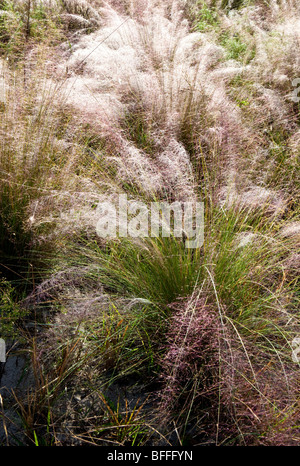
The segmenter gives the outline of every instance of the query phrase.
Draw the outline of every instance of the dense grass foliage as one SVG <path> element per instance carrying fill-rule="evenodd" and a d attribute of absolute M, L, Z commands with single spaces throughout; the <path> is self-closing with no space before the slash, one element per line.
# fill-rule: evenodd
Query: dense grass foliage
<path fill-rule="evenodd" d="M 28 362 L 14 391 L 2 392 L 0 444 L 32 445 L 294 445 L 299 444 L 299 367 L 297 344 L 299 337 L 299 153 L 300 133 L 299 104 L 295 99 L 295 79 L 300 78 L 299 41 L 300 9 L 294 0 L 177 0 L 172 1 L 0 0 L 0 337 L 7 339 L 10 354 L 20 350 Z M 204 244 L 197 248 L 186 248 L 187 235 L 100 238 L 97 232 L 101 202 L 118 203 L 119 194 L 139 202 L 204 202 Z M 26 372 L 30 373 L 28 390 L 21 387 Z"/>

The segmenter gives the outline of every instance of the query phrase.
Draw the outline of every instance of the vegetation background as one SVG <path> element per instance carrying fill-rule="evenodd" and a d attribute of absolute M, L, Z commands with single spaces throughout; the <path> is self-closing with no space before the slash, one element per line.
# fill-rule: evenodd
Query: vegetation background
<path fill-rule="evenodd" d="M 300 114 L 294 83 L 300 76 L 300 3 L 293 0 L 0 0 L 0 336 L 8 341 L 8 359 L 25 357 L 13 390 L 5 386 L 3 373 L 0 403 L 0 442 L 4 445 L 299 445 L 299 365 L 295 343 L 299 333 L 299 271 L 300 261 L 299 172 Z M 97 205 L 104 200 L 114 202 L 121 193 L 139 201 L 203 200 L 205 207 L 205 243 L 200 249 L 188 250 L 179 238 L 118 238 L 105 241 L 96 235 Z"/>

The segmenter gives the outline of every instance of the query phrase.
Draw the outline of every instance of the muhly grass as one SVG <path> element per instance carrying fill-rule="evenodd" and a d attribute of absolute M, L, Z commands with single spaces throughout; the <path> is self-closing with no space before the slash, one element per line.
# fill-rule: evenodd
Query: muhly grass
<path fill-rule="evenodd" d="M 43 82 L 38 83 L 38 75 L 35 84 L 28 82 L 25 89 L 19 81 L 20 75 L 15 74 L 14 83 L 11 75 L 7 72 L 4 98 L 1 113 L 1 129 L 0 170 L 1 230 L 0 248 L 3 266 L 7 263 L 30 257 L 30 248 L 33 247 L 35 233 L 33 229 L 36 207 L 42 204 L 46 206 L 44 199 L 57 187 L 58 180 L 55 176 L 58 166 L 61 170 L 66 159 L 54 143 L 57 129 L 57 116 L 53 108 L 49 107 L 49 102 L 53 100 L 55 89 L 43 88 Z M 40 99 L 36 98 L 37 88 L 43 92 Z"/>
<path fill-rule="evenodd" d="M 293 243 L 278 234 L 273 224 L 265 221 L 261 211 L 256 214 L 236 208 L 211 212 L 211 226 L 202 250 L 185 250 L 183 242 L 173 238 L 132 241 L 119 239 L 102 245 L 96 242 L 74 246 L 67 256 L 72 266 L 65 282 L 62 276 L 41 288 L 41 298 L 47 290 L 46 301 L 51 294 L 59 312 L 44 344 L 51 345 L 54 353 L 65 346 L 74 333 L 83 346 L 82 365 L 88 360 L 92 373 L 102 367 L 102 376 L 110 375 L 111 381 L 148 371 L 160 374 L 161 393 L 160 417 L 155 421 L 166 433 L 174 420 L 183 442 L 191 436 L 197 441 L 223 443 L 223 429 L 234 443 L 268 442 L 269 434 L 264 429 L 271 429 L 274 443 L 293 434 L 285 418 L 288 409 L 291 422 L 295 423 L 295 404 L 296 370 L 290 359 L 291 341 L 297 334 L 299 326 L 296 312 L 298 305 L 295 283 L 286 279 L 284 264 L 293 247 Z M 205 435 L 195 433 L 193 429 L 206 412 L 208 416 Z M 272 381 L 275 375 L 281 379 L 276 388 Z M 87 296 L 81 290 L 89 286 L 90 292 Z M 284 427 L 280 428 L 280 418 L 285 419 Z M 215 430 L 217 424 L 220 431 Z"/>
<path fill-rule="evenodd" d="M 299 106 L 291 100 L 292 80 L 299 76 L 299 5 L 292 1 L 173 1 L 135 0 L 130 2 L 67 1 L 1 2 L 0 29 L 1 52 L 8 60 L 0 62 L 0 237 L 1 271 L 10 279 L 9 269 L 26 285 L 22 293 L 3 277 L 0 283 L 0 306 L 1 326 L 11 337 L 27 339 L 33 380 L 28 392 L 14 391 L 17 409 L 23 424 L 23 443 L 36 445 L 111 444 L 268 445 L 299 443 L 299 401 L 297 391 L 299 364 L 295 359 L 295 339 L 299 333 L 299 211 L 298 206 Z M 138 201 L 203 201 L 205 210 L 204 243 L 200 248 L 186 248 L 186 237 L 98 238 L 96 229 L 101 201 L 117 202 L 120 193 Z M 0 442 L 15 443 L 7 434 Z"/>

